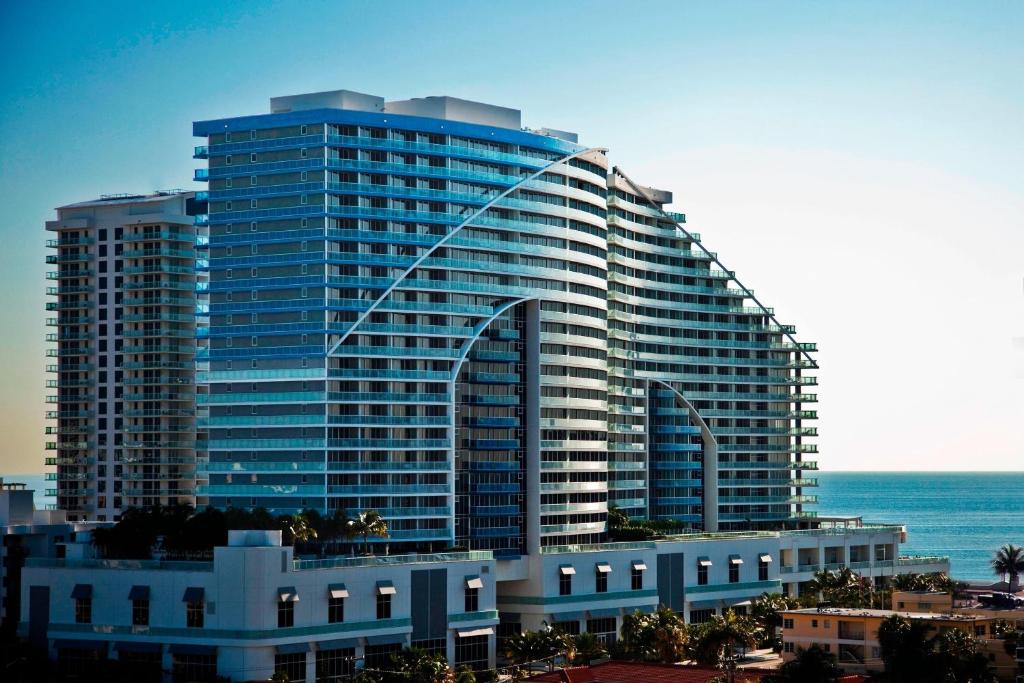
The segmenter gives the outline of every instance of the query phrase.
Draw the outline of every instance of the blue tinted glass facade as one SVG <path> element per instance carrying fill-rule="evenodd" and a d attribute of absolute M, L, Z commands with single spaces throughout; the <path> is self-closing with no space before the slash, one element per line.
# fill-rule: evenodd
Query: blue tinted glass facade
<path fill-rule="evenodd" d="M 198 378 L 202 453 L 198 502 L 287 512 L 379 509 L 391 526 L 390 544 L 427 550 L 459 545 L 512 557 L 539 546 L 604 541 L 609 501 L 636 516 L 678 519 L 697 529 L 793 521 L 804 515 L 791 475 L 802 448 L 809 396 L 791 392 L 814 380 L 801 375 L 804 349 L 791 348 L 763 309 L 754 307 L 655 203 L 638 196 L 612 173 L 605 154 L 559 137 L 514 128 L 379 111 L 321 108 L 196 123 L 209 200 L 208 279 Z"/>

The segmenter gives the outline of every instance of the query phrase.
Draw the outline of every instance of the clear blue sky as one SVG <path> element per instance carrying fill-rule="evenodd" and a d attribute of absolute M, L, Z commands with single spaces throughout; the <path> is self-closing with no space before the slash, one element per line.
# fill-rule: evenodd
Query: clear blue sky
<path fill-rule="evenodd" d="M 829 469 L 1020 469 L 1024 458 L 1024 351 L 1013 351 L 1011 337 L 1024 334 L 1024 188 L 1024 4 L 1018 2 L 824 3 L 547 2 L 260 2 L 0 3 L 0 237 L 4 241 L 0 283 L 5 325 L 0 366 L 0 471 L 39 471 L 43 454 L 44 223 L 56 205 L 109 193 L 192 186 L 192 120 L 267 111 L 270 96 L 342 88 L 398 98 L 445 94 L 523 109 L 525 124 L 578 131 L 585 143 L 610 147 L 615 162 L 638 180 L 676 191 L 676 203 L 708 245 L 806 340 L 821 344 L 821 463 Z"/>

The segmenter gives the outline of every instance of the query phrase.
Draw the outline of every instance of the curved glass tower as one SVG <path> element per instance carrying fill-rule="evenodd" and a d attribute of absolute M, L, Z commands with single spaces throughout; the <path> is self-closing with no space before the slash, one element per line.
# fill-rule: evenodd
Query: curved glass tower
<path fill-rule="evenodd" d="M 209 182 L 209 248 L 208 323 L 201 332 L 199 423 L 206 432 L 198 502 L 217 506 L 266 507 L 276 511 L 377 509 L 390 521 L 392 545 L 424 550 L 466 545 L 510 557 L 548 546 L 604 541 L 609 500 L 634 516 L 679 519 L 695 528 L 734 528 L 791 522 L 804 515 L 800 464 L 807 395 L 790 393 L 814 381 L 800 373 L 811 364 L 765 308 L 749 306 L 750 292 L 728 286 L 732 279 L 662 207 L 670 194 L 637 187 L 610 168 L 604 151 L 581 146 L 570 132 L 522 129 L 519 111 L 445 97 L 392 102 L 359 93 L 335 92 L 272 99 L 270 114 L 195 123 L 195 134 L 207 139 L 195 152 L 210 163 L 195 176 Z"/>

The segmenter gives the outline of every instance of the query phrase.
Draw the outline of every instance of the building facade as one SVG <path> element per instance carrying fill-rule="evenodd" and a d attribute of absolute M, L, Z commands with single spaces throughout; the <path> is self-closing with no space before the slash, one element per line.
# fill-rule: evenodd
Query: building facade
<path fill-rule="evenodd" d="M 57 558 L 63 555 L 65 543 L 76 541 L 76 533 L 92 530 L 97 524 L 85 522 L 69 523 L 66 519 L 66 512 L 58 510 L 36 510 L 33 501 L 34 491 L 26 488 L 25 484 L 0 480 L 0 635 L 7 637 L 15 634 L 22 613 L 21 593 L 23 570 L 27 558 Z"/>
<path fill-rule="evenodd" d="M 235 681 L 269 679 L 275 672 L 285 672 L 291 681 L 341 681 L 357 668 L 389 670 L 391 655 L 410 645 L 446 655 L 449 662 L 482 670 L 495 666 L 495 563 L 491 551 L 374 557 L 345 557 L 322 560 L 295 560 L 291 547 L 282 547 L 280 531 L 232 531 L 227 546 L 215 548 L 213 562 L 103 560 L 92 558 L 88 542 L 69 547 L 66 558 L 31 558 L 27 562 L 31 580 L 24 585 L 23 633 L 67 669 L 86 666 L 104 659 L 127 659 L 147 665 L 157 681 L 161 671 L 170 672 L 172 680 L 212 680 L 219 675 Z"/>
<path fill-rule="evenodd" d="M 801 343 L 684 227 L 685 217 L 663 210 L 672 194 L 638 186 L 609 164 L 604 150 L 582 146 L 572 132 L 522 129 L 519 111 L 444 97 L 392 102 L 374 96 L 340 91 L 272 99 L 270 114 L 197 122 L 193 132 L 206 140 L 195 155 L 209 162 L 195 177 L 208 182 L 209 268 L 208 348 L 201 350 L 200 427 L 209 431 L 197 499 L 216 506 L 263 506 L 277 511 L 378 509 L 392 522 L 392 543 L 423 551 L 457 545 L 513 557 L 547 546 L 604 541 L 610 504 L 635 517 L 678 520 L 694 530 L 800 527 L 812 520 L 809 471 L 813 412 L 811 345 Z"/>
<path fill-rule="evenodd" d="M 230 532 L 229 546 L 215 548 L 212 562 L 97 560 L 84 534 L 61 555 L 26 558 L 21 587 L 20 633 L 67 667 L 129 657 L 183 680 L 186 674 L 204 680 L 218 674 L 233 680 L 263 680 L 282 670 L 294 681 L 331 681 L 362 668 L 388 668 L 390 655 L 409 645 L 445 654 L 450 663 L 480 669 L 494 667 L 502 639 L 519 632 L 555 626 L 568 633 L 592 633 L 608 644 L 618 637 L 625 615 L 669 606 L 695 624 L 731 609 L 742 613 L 763 592 L 801 593 L 801 584 L 827 565 L 803 566 L 808 576 L 787 570 L 786 558 L 817 550 L 848 554 L 861 545 L 883 546 L 896 555 L 903 532 L 901 527 L 867 525 L 831 535 L 819 530 L 690 534 L 658 541 L 545 547 L 542 552 L 513 559 L 496 559 L 493 550 L 297 560 L 290 547 L 281 547 L 280 532 Z M 873 561 L 859 571 L 878 580 L 903 571 L 927 572 L 949 570 L 945 558 L 903 558 L 902 562 Z"/>
<path fill-rule="evenodd" d="M 957 630 L 983 641 L 982 651 L 1003 649 L 1003 641 L 994 641 L 996 621 L 993 617 L 947 613 L 895 611 L 876 609 L 841 608 L 811 608 L 783 612 L 783 659 L 788 661 L 794 658 L 798 649 L 806 649 L 815 644 L 834 656 L 841 667 L 850 672 L 879 672 L 884 669 L 878 637 L 878 629 L 886 619 L 894 615 L 923 624 L 929 632 Z M 1000 676 L 999 680 L 1015 680 L 1012 674 L 1008 677 Z"/>
<path fill-rule="evenodd" d="M 49 359 L 47 387 L 57 392 L 48 396 L 47 450 L 54 454 L 46 459 L 57 487 L 49 491 L 70 521 L 114 521 L 124 508 L 195 502 L 195 390 L 194 365 L 196 326 L 196 229 L 193 216 L 203 210 L 192 193 L 175 191 L 150 195 L 119 195 L 59 207 L 57 220 L 47 222 L 46 229 L 56 234 L 46 245 L 57 251 L 46 259 L 59 268 L 46 276 L 56 283 L 46 291 L 56 299 L 47 303 L 47 324 L 57 330 L 46 337 L 57 346 L 46 351 Z"/>

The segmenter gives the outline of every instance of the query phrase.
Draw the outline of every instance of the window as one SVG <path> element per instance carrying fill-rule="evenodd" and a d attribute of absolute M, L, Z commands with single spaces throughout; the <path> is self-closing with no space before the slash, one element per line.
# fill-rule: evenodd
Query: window
<path fill-rule="evenodd" d="M 232 156 L 228 154 L 225 158 L 225 165 L 231 165 L 232 163 Z"/>
<path fill-rule="evenodd" d="M 275 680 L 281 675 L 285 676 L 284 680 L 291 681 L 306 681 L 306 652 L 297 652 L 299 653 L 275 654 L 274 672 L 275 670 Z"/>
<path fill-rule="evenodd" d="M 306 135 L 307 133 L 307 125 L 301 125 L 300 128 L 300 135 Z"/>
<path fill-rule="evenodd" d="M 202 628 L 204 625 L 204 604 L 202 600 L 197 601 L 188 601 L 186 604 L 186 626 L 189 628 Z"/>
<path fill-rule="evenodd" d="M 784 652 L 789 653 L 793 653 L 794 651 L 794 643 L 792 642 L 787 641 L 783 643 L 784 647 Z"/>
<path fill-rule="evenodd" d="M 596 574 L 596 593 L 606 593 L 608 590 L 608 574 L 604 572 L 598 571 Z"/>
<path fill-rule="evenodd" d="M 316 654 L 316 683 L 339 683 L 351 677 L 354 673 L 355 653 L 354 648 L 340 648 L 327 650 L 318 650 Z"/>
<path fill-rule="evenodd" d="M 559 632 L 566 635 L 573 636 L 579 636 L 581 632 L 580 620 L 574 620 L 556 621 L 558 620 L 552 622 L 551 626 Z"/>
<path fill-rule="evenodd" d="M 616 641 L 617 632 L 616 619 L 614 616 L 609 618 L 604 618 L 588 619 L 586 623 L 586 631 L 594 635 L 600 642 L 606 646 L 613 645 Z"/>
<path fill-rule="evenodd" d="M 290 600 L 278 601 L 278 628 L 286 628 L 294 626 L 294 605 L 295 603 Z"/>
<path fill-rule="evenodd" d="M 703 564 L 699 564 L 697 568 L 697 579 L 698 585 L 704 586 L 708 584 L 708 566 Z"/>
<path fill-rule="evenodd" d="M 642 570 L 634 566 L 631 571 L 631 590 L 643 590 L 643 578 L 644 574 Z"/>
<path fill-rule="evenodd" d="M 376 611 L 377 619 L 390 619 L 392 610 L 392 595 L 378 592 L 376 603 Z"/>
<path fill-rule="evenodd" d="M 251 153 L 250 158 L 250 163 L 257 163 L 257 154 L 255 153 Z"/>
<path fill-rule="evenodd" d="M 149 626 L 149 600 L 132 600 L 132 625 L 137 626 Z"/>
<path fill-rule="evenodd" d="M 730 563 L 729 568 L 729 583 L 739 583 L 739 572 L 740 568 L 739 564 L 734 563 Z"/>
<path fill-rule="evenodd" d="M 328 623 L 340 623 L 344 622 L 344 613 L 345 599 L 342 597 L 329 597 L 328 604 Z"/>
<path fill-rule="evenodd" d="M 87 624 L 91 623 L 91 611 L 92 601 L 91 597 L 84 597 L 75 600 L 75 622 L 81 624 Z"/>
<path fill-rule="evenodd" d="M 465 665 L 476 671 L 481 671 L 488 668 L 488 635 L 462 637 L 457 635 L 455 645 L 455 663 L 456 667 Z"/>
<path fill-rule="evenodd" d="M 256 176 L 251 176 L 250 181 L 250 185 L 253 186 L 257 186 L 258 182 L 258 177 Z"/>
<path fill-rule="evenodd" d="M 381 645 L 367 645 L 365 649 L 364 658 L 364 668 L 372 670 L 389 670 L 390 664 L 391 656 L 400 652 L 402 648 L 402 644 L 385 644 Z"/>
<path fill-rule="evenodd" d="M 446 656 L 447 648 L 447 642 L 446 638 L 437 638 L 435 639 L 420 639 L 411 641 L 411 647 L 422 650 L 429 654 L 438 654 Z"/>
<path fill-rule="evenodd" d="M 479 610 L 479 588 L 472 588 L 468 587 L 465 589 L 464 604 L 464 612 L 475 612 Z"/>
<path fill-rule="evenodd" d="M 690 615 L 690 624 L 699 624 L 708 622 L 715 615 L 715 611 L 713 608 L 707 609 L 691 610 Z"/>
<path fill-rule="evenodd" d="M 769 564 L 763 557 L 759 559 L 758 570 L 758 581 L 768 581 L 768 570 Z"/>
<path fill-rule="evenodd" d="M 783 629 L 794 629 L 794 620 L 790 618 L 784 618 L 783 621 Z"/>
<path fill-rule="evenodd" d="M 561 573 L 559 577 L 559 595 L 571 595 L 572 591 L 572 574 Z"/>
<path fill-rule="evenodd" d="M 257 134 L 256 130 L 251 130 L 250 133 L 250 139 L 252 140 L 256 140 L 257 138 Z"/>
<path fill-rule="evenodd" d="M 814 628 L 818 628 L 818 620 L 816 619 L 812 619 L 811 622 L 811 627 Z"/>
<path fill-rule="evenodd" d="M 176 682 L 211 681 L 217 680 L 216 654 L 188 654 L 174 653 L 172 663 L 172 680 Z"/>

